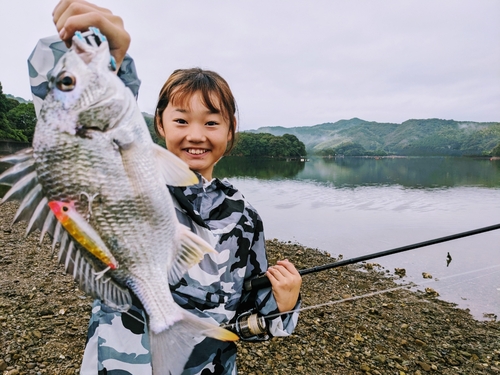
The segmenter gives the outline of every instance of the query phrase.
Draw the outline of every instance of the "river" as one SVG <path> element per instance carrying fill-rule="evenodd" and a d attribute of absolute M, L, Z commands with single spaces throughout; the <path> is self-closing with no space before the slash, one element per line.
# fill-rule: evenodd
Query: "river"
<path fill-rule="evenodd" d="M 267 238 L 289 241 L 326 251 L 336 257 L 340 254 L 346 259 L 394 248 L 500 223 L 500 161 L 466 158 L 382 158 L 377 160 L 368 158 L 314 159 L 306 163 L 269 160 L 252 160 L 237 158 L 225 158 L 220 161 L 215 172 L 219 176 L 227 176 L 232 183 L 241 190 L 263 219 Z M 500 229 L 490 232 L 372 260 L 393 274 L 395 268 L 405 268 L 407 276 L 401 280 L 416 283 L 419 289 L 430 287 L 437 291 L 442 299 L 455 303 L 460 307 L 468 309 L 477 320 L 488 319 L 493 314 L 500 317 Z M 432 279 L 423 279 L 422 272 L 431 273 Z M 453 260 L 447 264 L 448 252 Z"/>

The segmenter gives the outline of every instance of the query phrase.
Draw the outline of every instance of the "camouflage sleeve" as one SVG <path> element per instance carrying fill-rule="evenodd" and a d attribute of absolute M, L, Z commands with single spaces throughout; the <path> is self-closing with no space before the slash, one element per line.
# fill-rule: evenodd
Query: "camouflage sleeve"
<path fill-rule="evenodd" d="M 57 34 L 56 35 L 40 39 L 28 59 L 28 67 L 30 79 L 31 90 L 33 97 L 33 101 L 37 115 L 38 115 L 41 105 L 48 92 L 48 78 L 57 63 L 67 50 L 67 47 Z M 137 99 L 139 89 L 141 82 L 137 75 L 137 73 L 133 59 L 128 55 L 126 55 L 118 72 L 117 75 L 132 92 Z"/>
<path fill-rule="evenodd" d="M 265 240 L 262 221 L 259 215 L 255 211 L 251 210 L 251 216 L 254 223 L 254 238 L 250 250 L 249 263 L 253 263 L 247 266 L 247 274 L 245 279 L 251 279 L 260 275 L 266 271 L 268 267 L 268 263 L 265 245 Z M 277 303 L 270 287 L 250 292 L 243 292 L 242 301 L 246 301 L 242 305 L 248 308 L 250 301 L 253 301 L 253 309 L 265 317 L 279 313 Z M 293 332 L 297 324 L 299 312 L 294 312 L 281 315 L 277 317 L 266 319 L 268 329 L 270 336 L 288 336 Z M 299 300 L 293 310 L 300 308 L 300 298 Z"/>

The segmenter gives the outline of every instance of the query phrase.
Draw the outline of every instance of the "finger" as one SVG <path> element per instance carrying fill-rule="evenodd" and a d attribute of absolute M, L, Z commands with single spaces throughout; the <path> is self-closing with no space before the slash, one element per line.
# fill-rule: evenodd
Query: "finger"
<path fill-rule="evenodd" d="M 286 260 L 281 260 L 277 262 L 277 264 L 285 268 L 286 268 L 287 271 L 294 275 L 300 275 L 298 271 L 294 265 L 289 260 L 285 259 Z"/>
<path fill-rule="evenodd" d="M 105 14 L 113 14 L 110 10 L 100 7 L 96 5 L 83 0 L 61 0 L 58 4 L 54 9 L 52 14 L 54 23 L 56 24 L 56 26 L 59 21 L 63 22 L 72 15 L 81 14 L 94 11 L 99 12 Z"/>
<path fill-rule="evenodd" d="M 112 35 L 117 32 L 117 28 L 123 29 L 123 22 L 121 18 L 112 14 L 109 10 L 81 0 L 66 1 L 60 3 L 58 7 L 54 10 L 54 17 L 53 19 L 60 36 L 64 41 L 69 42 L 76 31 L 86 31 L 90 26 L 94 26 L 100 28 L 102 33 L 106 35 L 105 32 Z"/>
<path fill-rule="evenodd" d="M 281 279 L 283 278 L 283 274 L 281 272 L 278 268 L 279 267 L 274 266 L 272 267 L 271 267 L 267 270 L 267 274 L 269 274 L 274 278 L 277 280 Z"/>
<path fill-rule="evenodd" d="M 273 288 L 285 288 L 288 286 L 289 282 L 289 277 L 276 267 L 272 267 L 272 268 L 268 270 L 267 275 L 271 283 Z"/>
<path fill-rule="evenodd" d="M 110 48 L 117 48 L 111 44 L 115 37 L 113 36 L 123 32 L 123 22 L 120 17 L 111 15 L 103 15 L 102 13 L 94 12 L 90 12 L 79 15 L 74 15 L 64 20 L 64 22 L 57 26 L 60 33 L 60 37 L 65 41 L 71 39 L 76 31 L 85 31 L 91 26 L 97 27 L 101 33 L 105 35 L 110 42 Z"/>
<path fill-rule="evenodd" d="M 91 25 L 102 29 L 101 32 L 106 31 L 115 33 L 117 28 L 123 28 L 123 22 L 121 18 L 109 12 L 102 12 L 95 9 L 95 8 L 84 5 L 80 5 L 69 8 L 55 21 L 57 30 L 60 32 L 64 29 L 68 35 L 61 35 L 61 37 L 71 38 L 76 31 L 82 31 L 87 30 Z"/>

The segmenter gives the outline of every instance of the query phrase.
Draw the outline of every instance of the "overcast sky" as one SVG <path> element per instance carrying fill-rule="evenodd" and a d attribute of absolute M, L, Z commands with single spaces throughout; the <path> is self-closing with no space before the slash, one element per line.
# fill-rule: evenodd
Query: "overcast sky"
<path fill-rule="evenodd" d="M 500 121 L 500 1 L 496 0 L 364 0 L 191 0 L 177 1 L 155 0 L 132 1 L 122 0 L 105 0 L 96 2 L 122 17 L 133 40 L 129 52 L 135 60 L 142 83 L 138 103 L 142 111 L 153 114 L 159 89 L 174 69 L 198 66 L 217 71 L 229 82 L 238 103 L 241 130 L 254 129 L 263 126 L 307 126 L 356 117 L 370 121 L 399 123 L 411 118 L 436 118 L 475 121 Z M 39 38 L 55 34 L 51 13 L 58 1 L 52 0 L 16 0 L 2 5 L 0 16 L 0 79 L 5 93 L 30 99 L 29 83 L 26 60 Z"/>

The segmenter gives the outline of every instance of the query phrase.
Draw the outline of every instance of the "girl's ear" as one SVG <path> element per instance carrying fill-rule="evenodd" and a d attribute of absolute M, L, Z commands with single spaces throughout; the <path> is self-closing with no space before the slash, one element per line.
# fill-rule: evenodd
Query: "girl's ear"
<path fill-rule="evenodd" d="M 229 127 L 228 132 L 227 141 L 229 142 L 233 141 L 234 133 L 236 132 L 237 124 L 235 117 L 233 120 L 234 127 L 232 130 L 231 126 Z"/>
<path fill-rule="evenodd" d="M 155 125 L 155 129 L 157 133 L 160 137 L 165 138 L 165 133 L 161 120 L 158 115 L 155 115 L 155 119 L 154 121 Z"/>

